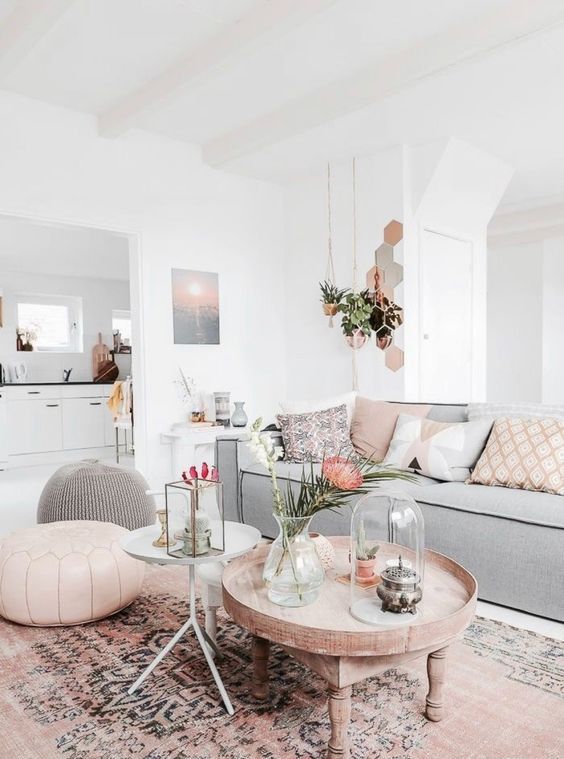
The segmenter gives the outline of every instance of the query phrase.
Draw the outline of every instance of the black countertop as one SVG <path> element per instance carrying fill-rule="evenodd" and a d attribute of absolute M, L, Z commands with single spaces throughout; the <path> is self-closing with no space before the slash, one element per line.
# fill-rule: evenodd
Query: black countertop
<path fill-rule="evenodd" d="M 67 382 L 61 381 L 46 381 L 42 382 L 12 382 L 0 384 L 1 387 L 12 387 L 31 386 L 58 385 L 62 386 L 105 385 L 113 385 L 115 381 L 105 382 L 83 381 L 71 381 Z"/>

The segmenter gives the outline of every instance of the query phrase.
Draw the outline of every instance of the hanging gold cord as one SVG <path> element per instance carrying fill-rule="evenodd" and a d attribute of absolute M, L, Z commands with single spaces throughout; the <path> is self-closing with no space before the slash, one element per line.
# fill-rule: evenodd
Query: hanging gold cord
<path fill-rule="evenodd" d="M 356 160 L 353 156 L 352 167 L 352 181 L 353 203 L 353 259 L 352 276 L 353 292 L 357 292 L 357 229 L 356 206 Z M 358 383 L 357 350 L 353 347 L 352 354 L 352 387 L 353 391 L 358 391 Z"/>

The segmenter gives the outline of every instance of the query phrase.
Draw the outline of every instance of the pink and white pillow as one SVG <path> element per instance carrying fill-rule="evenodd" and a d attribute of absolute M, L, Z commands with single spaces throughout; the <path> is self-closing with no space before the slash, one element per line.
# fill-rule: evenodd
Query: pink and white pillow
<path fill-rule="evenodd" d="M 468 422 L 445 423 L 400 413 L 388 452 L 384 460 L 384 464 L 411 471 L 442 481 L 465 481 L 483 450 L 492 424 L 491 420 Z"/>
<path fill-rule="evenodd" d="M 295 462 L 320 462 L 325 458 L 337 455 L 350 456 L 354 454 L 350 439 L 347 410 L 346 404 L 337 407 L 308 413 L 290 414 L 279 414 L 276 418 L 281 429 L 285 452 L 285 460 Z"/>
<path fill-rule="evenodd" d="M 515 488 L 564 495 L 564 420 L 550 418 L 536 418 L 530 419 L 502 417 L 495 420 L 489 440 L 470 478 L 470 483 Z"/>

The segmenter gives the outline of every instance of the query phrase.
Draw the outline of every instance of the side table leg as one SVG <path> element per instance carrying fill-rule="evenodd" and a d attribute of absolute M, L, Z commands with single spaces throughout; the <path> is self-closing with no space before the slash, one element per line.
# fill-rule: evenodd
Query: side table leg
<path fill-rule="evenodd" d="M 429 690 L 426 699 L 426 716 L 428 720 L 435 722 L 441 721 L 443 714 L 443 691 L 446 667 L 446 658 L 448 647 L 445 647 L 429 654 L 427 660 L 427 669 L 429 684 Z"/>
<path fill-rule="evenodd" d="M 351 712 L 351 699 L 352 687 L 348 686 L 343 688 L 338 688 L 330 685 L 329 690 L 328 709 L 331 726 L 331 737 L 328 744 L 327 759 L 345 759 L 349 756 L 348 733 L 348 728 Z"/>
<path fill-rule="evenodd" d="M 270 650 L 270 642 L 266 639 L 254 635 L 252 645 L 253 672 L 252 681 L 252 695 L 259 700 L 266 700 L 268 697 L 268 662 Z"/>

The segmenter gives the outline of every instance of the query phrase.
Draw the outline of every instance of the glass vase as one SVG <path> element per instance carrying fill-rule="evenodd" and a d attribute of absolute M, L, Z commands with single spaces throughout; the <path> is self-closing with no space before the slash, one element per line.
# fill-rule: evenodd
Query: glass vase
<path fill-rule="evenodd" d="M 264 567 L 263 578 L 268 587 L 268 597 L 272 602 L 282 606 L 297 607 L 308 605 L 316 600 L 324 580 L 324 571 L 314 543 L 309 535 L 309 527 L 312 517 L 282 517 L 274 515 L 279 527 L 279 535 L 272 544 Z"/>
<path fill-rule="evenodd" d="M 234 402 L 235 409 L 233 414 L 231 418 L 231 423 L 233 427 L 241 428 L 246 426 L 248 422 L 248 418 L 246 413 L 244 409 L 244 402 L 238 402 Z"/>

